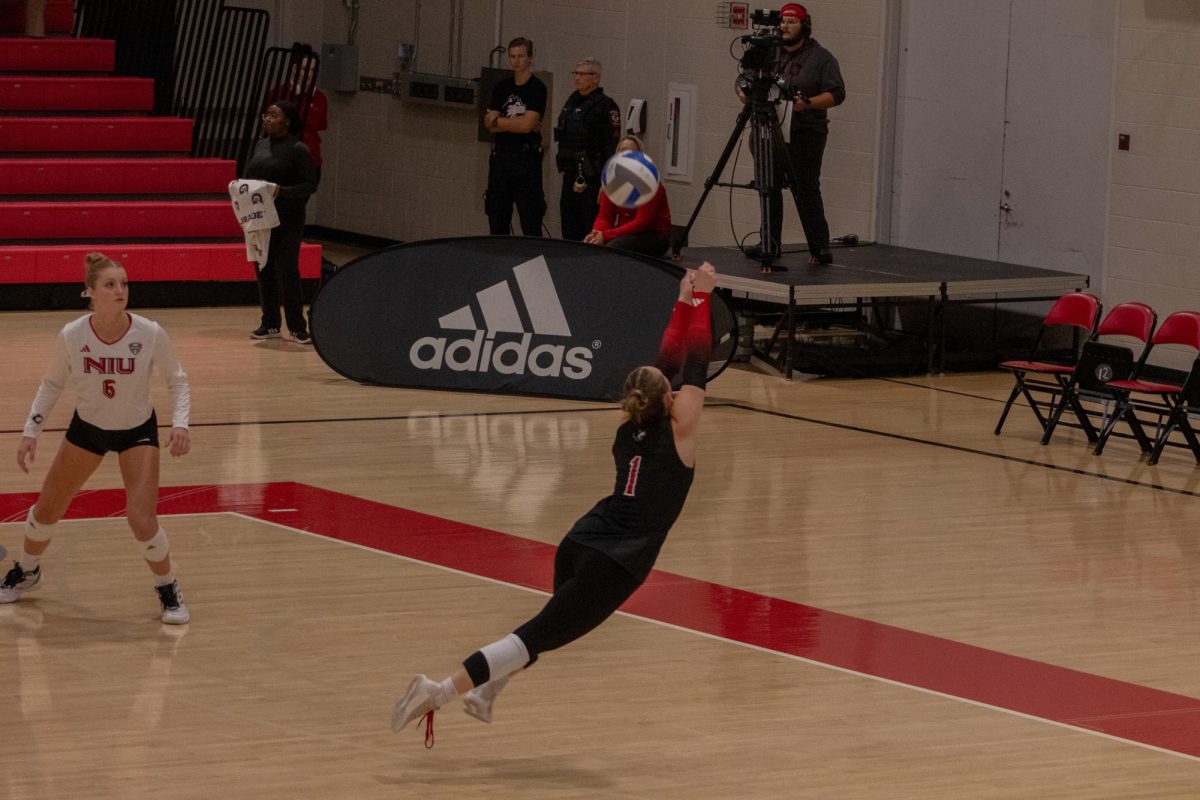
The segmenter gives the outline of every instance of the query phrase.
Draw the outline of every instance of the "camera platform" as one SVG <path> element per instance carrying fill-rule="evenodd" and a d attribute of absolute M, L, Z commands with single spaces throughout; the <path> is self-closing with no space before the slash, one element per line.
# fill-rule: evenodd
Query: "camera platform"
<path fill-rule="evenodd" d="M 855 361 L 888 360 L 878 351 L 897 344 L 906 363 L 914 362 L 912 342 L 919 344 L 915 368 L 901 371 L 941 373 L 947 362 L 947 315 L 954 304 L 1009 303 L 1048 300 L 1088 287 L 1088 275 L 879 244 L 865 244 L 854 247 L 833 247 L 833 264 L 809 265 L 806 247 L 786 244 L 775 263 L 788 269 L 762 274 L 759 262 L 746 257 L 737 247 L 686 247 L 679 265 L 694 269 L 707 260 L 718 269 L 717 288 L 725 292 L 741 316 L 770 322 L 774 332 L 753 344 L 752 355 L 792 379 L 794 370 L 846 376 L 874 374 Z M 839 355 L 820 349 L 822 341 L 854 338 L 848 328 L 859 331 L 853 353 Z M 844 335 L 816 335 L 817 330 L 847 331 Z M 909 323 L 898 328 L 894 320 L 908 316 Z"/>

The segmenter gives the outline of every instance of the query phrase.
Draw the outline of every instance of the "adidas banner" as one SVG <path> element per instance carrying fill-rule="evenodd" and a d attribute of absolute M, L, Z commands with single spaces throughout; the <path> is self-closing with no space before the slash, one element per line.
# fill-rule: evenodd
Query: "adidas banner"
<path fill-rule="evenodd" d="M 337 271 L 319 293 L 309 314 L 315 346 L 322 359 L 337 373 L 360 382 L 379 385 L 551 396 L 593 400 L 616 400 L 626 374 L 636 366 L 653 363 L 678 290 L 682 269 L 634 254 L 573 242 L 515 237 L 474 237 L 416 242 L 385 249 L 356 260 Z M 714 359 L 709 379 L 721 371 L 733 353 L 736 335 L 735 318 L 722 297 L 713 294 Z"/>

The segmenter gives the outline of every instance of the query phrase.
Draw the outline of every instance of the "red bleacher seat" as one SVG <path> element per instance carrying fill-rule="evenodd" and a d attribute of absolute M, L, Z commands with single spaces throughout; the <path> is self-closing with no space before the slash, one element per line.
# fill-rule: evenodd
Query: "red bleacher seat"
<path fill-rule="evenodd" d="M 0 76 L 0 111 L 152 111 L 154 103 L 154 83 L 152 79 L 133 77 L 21 76 Z"/>
<path fill-rule="evenodd" d="M 193 120 L 170 117 L 32 117 L 0 116 L 0 151 L 12 153 L 57 152 L 170 152 L 185 153 L 190 151 Z"/>
<path fill-rule="evenodd" d="M 0 247 L 0 284 L 27 283 L 36 283 L 36 275 L 37 249 L 33 248 L 9 247 Z"/>
<path fill-rule="evenodd" d="M 47 39 L 12 38 L 0 40 L 0 72 L 113 72 L 115 63 L 115 44 L 112 40 L 92 39 L 51 38 Z"/>
<path fill-rule="evenodd" d="M 227 201 L 173 201 L 151 202 L 137 201 L 0 203 L 0 240 L 29 239 L 82 239 L 193 238 L 197 239 L 239 237 L 243 234 Z"/>
<path fill-rule="evenodd" d="M 246 260 L 244 242 L 200 244 L 191 243 L 169 244 L 145 244 L 101 243 L 81 245 L 32 246 L 0 246 L 0 284 L 67 283 L 83 283 L 84 257 L 89 252 L 100 251 L 124 265 L 132 281 L 254 281 L 254 266 Z M 321 246 L 316 244 L 304 244 L 301 249 L 300 270 L 302 278 L 316 279 L 320 278 Z"/>
<path fill-rule="evenodd" d="M 224 193 L 229 182 L 236 178 L 236 162 L 218 159 L 156 158 L 95 159 L 90 158 L 25 159 L 8 158 L 0 160 L 0 195 L 46 195 L 173 194 Z"/>

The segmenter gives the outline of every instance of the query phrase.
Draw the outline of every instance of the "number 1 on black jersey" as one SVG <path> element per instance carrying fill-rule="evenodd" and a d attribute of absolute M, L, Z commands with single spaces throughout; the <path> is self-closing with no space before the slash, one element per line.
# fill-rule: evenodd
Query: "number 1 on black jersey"
<path fill-rule="evenodd" d="M 630 460 L 627 481 L 623 493 L 624 496 L 632 497 L 636 496 L 636 486 L 638 478 L 641 459 L 642 455 L 635 455 Z"/>

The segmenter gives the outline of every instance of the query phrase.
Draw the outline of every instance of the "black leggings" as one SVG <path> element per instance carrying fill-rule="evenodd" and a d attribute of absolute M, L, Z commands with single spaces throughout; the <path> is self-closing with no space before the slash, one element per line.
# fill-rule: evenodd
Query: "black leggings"
<path fill-rule="evenodd" d="M 553 595 L 539 613 L 514 631 L 525 645 L 530 655 L 530 665 L 536 661 L 539 654 L 559 648 L 584 636 L 617 611 L 642 583 L 603 553 L 568 538 L 563 540 L 556 553 Z"/>
<path fill-rule="evenodd" d="M 299 263 L 304 225 L 304 219 L 302 211 L 299 217 L 281 221 L 278 227 L 271 229 L 267 261 L 257 273 L 260 300 L 262 325 L 268 328 L 280 328 L 280 305 L 282 304 L 288 329 L 293 334 L 308 331 L 303 312 L 303 297 Z"/>

